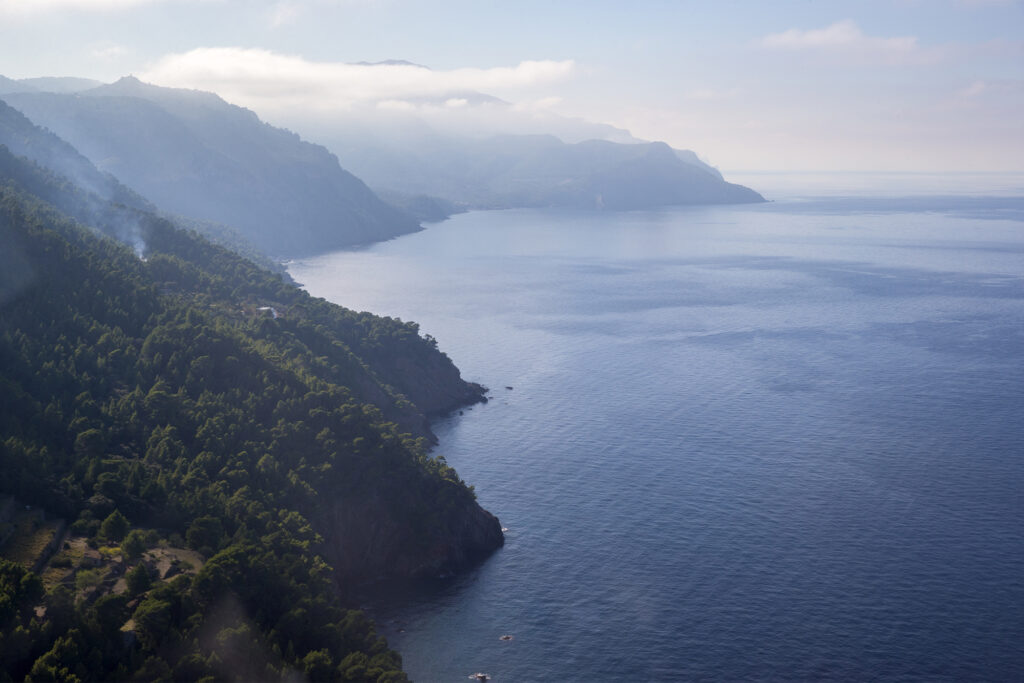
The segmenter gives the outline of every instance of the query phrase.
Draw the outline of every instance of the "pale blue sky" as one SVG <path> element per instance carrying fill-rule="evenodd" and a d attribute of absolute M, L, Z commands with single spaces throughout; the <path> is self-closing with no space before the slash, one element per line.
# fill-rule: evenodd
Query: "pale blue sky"
<path fill-rule="evenodd" d="M 393 105 L 411 97 L 475 88 L 521 105 L 522 112 L 549 112 L 617 125 L 644 139 L 660 139 L 695 152 L 725 170 L 1024 170 L 1024 1 L 952 0 L 709 2 L 501 1 L 319 0 L 0 0 L 0 74 L 12 77 L 75 75 L 110 81 L 129 72 L 162 84 L 211 89 L 273 121 L 288 120 L 286 109 Z M 401 58 L 431 67 L 429 75 L 395 69 L 368 74 L 338 67 L 344 63 Z"/>

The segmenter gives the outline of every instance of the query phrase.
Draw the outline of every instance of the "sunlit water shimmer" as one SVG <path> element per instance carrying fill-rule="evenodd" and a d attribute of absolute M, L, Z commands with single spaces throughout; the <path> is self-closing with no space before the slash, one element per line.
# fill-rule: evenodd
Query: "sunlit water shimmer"
<path fill-rule="evenodd" d="M 506 547 L 467 575 L 402 587 L 381 585 L 366 595 L 367 605 L 416 681 L 463 681 L 480 670 L 496 681 L 823 679 L 863 680 L 1024 679 L 1024 199 L 1019 198 L 963 196 L 795 197 L 760 206 L 673 209 L 619 214 L 524 210 L 465 214 L 393 242 L 293 263 L 290 271 L 310 292 L 353 308 L 419 321 L 469 378 L 491 387 L 491 401 L 436 424 L 441 452 L 508 529 Z"/>

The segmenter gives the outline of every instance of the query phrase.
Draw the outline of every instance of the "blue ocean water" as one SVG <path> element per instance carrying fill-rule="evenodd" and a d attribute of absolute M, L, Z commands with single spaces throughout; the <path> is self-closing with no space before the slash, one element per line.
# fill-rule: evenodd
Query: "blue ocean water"
<path fill-rule="evenodd" d="M 377 586 L 365 600 L 415 681 L 463 681 L 480 670 L 501 681 L 580 680 L 1024 680 L 1024 191 L 997 196 L 860 192 L 848 197 L 831 188 L 813 197 L 789 195 L 759 206 L 684 208 L 618 214 L 527 210 L 468 213 L 391 242 L 292 263 L 291 272 L 310 292 L 350 307 L 418 321 L 472 380 L 491 387 L 491 401 L 436 424 L 442 453 L 508 530 L 506 546 L 471 573 L 410 586 Z"/>

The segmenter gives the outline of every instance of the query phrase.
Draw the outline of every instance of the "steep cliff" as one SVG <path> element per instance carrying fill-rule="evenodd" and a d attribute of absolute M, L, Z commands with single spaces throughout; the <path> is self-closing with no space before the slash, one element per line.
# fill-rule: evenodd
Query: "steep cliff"
<path fill-rule="evenodd" d="M 446 491 L 416 492 L 406 487 L 371 487 L 329 502 L 324 513 L 318 517 L 320 527 L 324 529 L 328 559 L 342 578 L 347 581 L 381 578 L 409 578 L 432 577 L 454 573 L 481 560 L 503 545 L 504 537 L 498 519 L 478 505 L 472 496 L 459 495 L 453 489 Z"/>

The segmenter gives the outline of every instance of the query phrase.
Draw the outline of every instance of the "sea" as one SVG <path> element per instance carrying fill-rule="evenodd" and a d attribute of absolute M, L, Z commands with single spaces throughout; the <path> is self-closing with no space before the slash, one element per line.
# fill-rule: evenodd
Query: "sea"
<path fill-rule="evenodd" d="M 366 587 L 363 603 L 416 682 L 464 681 L 481 672 L 492 681 L 1024 681 L 1024 174 L 735 174 L 728 178 L 755 188 L 772 201 L 755 205 L 667 208 L 643 211 L 515 210 L 469 212 L 392 241 L 293 262 L 289 271 L 309 292 L 350 308 L 416 321 L 458 365 L 464 378 L 489 386 L 489 402 L 459 411 L 436 422 L 437 448 L 506 529 L 505 547 L 459 576 Z"/>

